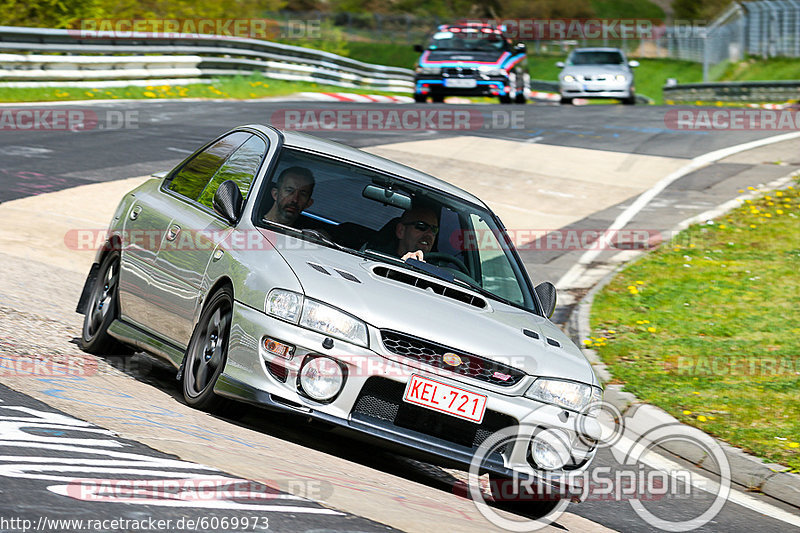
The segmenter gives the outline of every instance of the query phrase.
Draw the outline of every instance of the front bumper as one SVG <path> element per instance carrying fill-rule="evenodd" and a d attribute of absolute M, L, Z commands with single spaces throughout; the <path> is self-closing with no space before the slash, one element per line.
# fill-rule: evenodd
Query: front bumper
<path fill-rule="evenodd" d="M 607 82 L 583 82 L 579 81 L 569 82 L 559 81 L 559 90 L 562 97 L 569 98 L 630 98 L 633 93 L 633 85 L 626 81 L 622 82 L 611 81 Z"/>
<path fill-rule="evenodd" d="M 417 75 L 415 79 L 415 93 L 428 96 L 436 95 L 455 96 L 507 96 L 512 94 L 508 76 L 488 76 L 455 78 L 432 75 Z"/>
<path fill-rule="evenodd" d="M 533 380 L 529 375 L 511 387 L 495 385 L 391 354 L 382 343 L 379 332 L 370 327 L 370 350 L 336 340 L 333 348 L 325 349 L 322 344 L 325 336 L 271 317 L 262 312 L 235 302 L 227 364 L 215 388 L 218 394 L 266 407 L 293 412 L 330 423 L 353 432 L 357 436 L 443 466 L 468 468 L 477 449 L 491 434 L 513 426 L 517 437 L 486 457 L 480 470 L 511 478 L 515 472 L 530 475 L 532 468 L 529 442 L 537 428 L 560 428 L 571 440 L 571 459 L 564 468 L 564 474 L 575 474 L 585 470 L 597 452 L 592 440 L 599 437 L 599 425 L 594 429 L 590 419 L 582 417 L 583 424 L 575 424 L 579 416 L 552 405 L 547 405 L 521 396 Z M 406 384 L 414 374 L 487 396 L 486 411 L 482 422 L 478 424 L 408 403 L 402 400 Z M 297 378 L 302 362 L 309 355 L 321 355 L 335 359 L 346 368 L 346 380 L 340 393 L 329 403 L 318 402 L 304 396 L 299 388 Z M 290 361 L 268 353 L 263 347 L 264 336 L 295 346 L 294 355 Z M 579 436 L 577 428 L 590 435 Z"/>

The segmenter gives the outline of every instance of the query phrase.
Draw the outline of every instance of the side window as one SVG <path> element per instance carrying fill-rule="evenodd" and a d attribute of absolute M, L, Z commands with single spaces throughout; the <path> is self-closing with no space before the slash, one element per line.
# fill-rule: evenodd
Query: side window
<path fill-rule="evenodd" d="M 229 155 L 246 141 L 252 134 L 244 132 L 236 132 L 226 136 L 211 146 L 199 153 L 184 165 L 170 181 L 168 189 L 193 200 L 197 199 L 211 178 Z"/>
<path fill-rule="evenodd" d="M 205 187 L 199 197 L 199 202 L 213 209 L 213 198 L 220 184 L 227 180 L 233 180 L 238 186 L 244 199 L 246 198 L 254 177 L 258 171 L 260 165 L 267 148 L 266 144 L 260 137 L 253 135 L 228 158 Z"/>

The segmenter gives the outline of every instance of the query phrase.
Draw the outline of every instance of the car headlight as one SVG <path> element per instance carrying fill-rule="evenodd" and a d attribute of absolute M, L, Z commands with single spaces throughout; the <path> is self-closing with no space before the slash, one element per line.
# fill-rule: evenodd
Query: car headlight
<path fill-rule="evenodd" d="M 627 80 L 626 76 L 621 74 L 619 74 L 615 76 L 615 80 L 620 82 L 625 81 Z"/>
<path fill-rule="evenodd" d="M 421 67 L 419 66 L 414 69 L 417 74 L 432 75 L 437 75 L 441 73 L 441 67 Z"/>
<path fill-rule="evenodd" d="M 297 324 L 300 316 L 303 300 L 303 296 L 295 292 L 281 289 L 273 289 L 269 294 L 266 301 L 266 313 L 290 322 Z"/>
<path fill-rule="evenodd" d="M 599 387 L 595 387 L 581 383 L 571 381 L 541 378 L 536 380 L 525 394 L 526 397 L 547 403 L 554 404 L 567 409 L 580 412 L 592 404 L 602 399 L 602 391 Z"/>
<path fill-rule="evenodd" d="M 566 75 L 561 79 L 565 82 L 572 82 L 576 81 L 576 78 L 574 76 L 570 75 Z"/>
<path fill-rule="evenodd" d="M 317 301 L 306 299 L 304 303 L 300 325 L 327 335 L 366 347 L 368 346 L 367 331 L 365 323 L 339 310 Z"/>
<path fill-rule="evenodd" d="M 350 342 L 368 348 L 368 340 L 366 324 L 362 321 L 326 304 L 306 298 L 298 293 L 282 289 L 273 289 L 267 297 L 265 309 L 268 314 L 329 336 Z"/>
<path fill-rule="evenodd" d="M 486 75 L 491 76 L 504 76 L 508 74 L 508 73 L 505 69 L 493 67 L 485 66 L 479 66 L 479 72 Z"/>

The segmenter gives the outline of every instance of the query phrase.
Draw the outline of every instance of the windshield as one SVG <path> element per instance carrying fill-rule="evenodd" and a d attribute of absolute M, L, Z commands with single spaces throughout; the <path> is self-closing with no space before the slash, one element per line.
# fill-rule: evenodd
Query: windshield
<path fill-rule="evenodd" d="M 286 207 L 291 216 L 278 222 L 296 229 L 316 231 L 293 232 L 295 236 L 364 256 L 370 260 L 397 263 L 405 252 L 422 249 L 425 262 L 440 267 L 457 280 L 474 286 L 497 298 L 532 311 L 536 308 L 522 267 L 491 212 L 484 208 L 398 177 L 319 155 L 284 147 L 270 179 L 262 189 L 254 213 L 254 223 L 269 228 L 280 205 Z M 304 184 L 313 183 L 310 197 L 302 198 L 296 192 L 283 193 L 287 183 L 296 183 L 302 173 Z M 291 206 L 300 211 L 292 221 Z M 284 175 L 281 193 L 276 187 Z"/>
<path fill-rule="evenodd" d="M 428 46 L 428 50 L 445 51 L 502 51 L 506 49 L 506 43 L 500 33 L 488 33 L 475 29 L 465 29 L 458 32 L 444 31 L 438 32 L 432 36 Z"/>
<path fill-rule="evenodd" d="M 574 51 L 570 56 L 567 63 L 574 65 L 615 65 L 624 63 L 624 59 L 621 53 L 616 51 Z"/>

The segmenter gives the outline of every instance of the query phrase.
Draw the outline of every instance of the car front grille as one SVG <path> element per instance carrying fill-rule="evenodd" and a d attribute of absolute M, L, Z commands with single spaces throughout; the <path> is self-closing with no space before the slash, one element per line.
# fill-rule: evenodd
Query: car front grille
<path fill-rule="evenodd" d="M 520 382 L 527 375 L 519 369 L 476 355 L 468 354 L 428 341 L 390 330 L 381 330 L 381 337 L 384 345 L 389 352 L 418 361 L 427 365 L 443 369 L 496 385 L 505 386 L 512 386 Z M 462 362 L 456 366 L 452 366 L 444 362 L 443 357 L 447 353 L 455 353 Z"/>
<path fill-rule="evenodd" d="M 478 72 L 477 68 L 459 67 L 453 67 L 449 68 L 444 68 L 442 71 L 444 75 L 451 77 L 473 77 L 477 76 Z"/>
<path fill-rule="evenodd" d="M 366 381 L 351 413 L 357 418 L 367 418 L 376 419 L 400 428 L 417 432 L 461 446 L 476 449 L 492 434 L 507 427 L 517 425 L 517 420 L 510 416 L 490 410 L 486 410 L 482 423 L 478 424 L 407 403 L 402 400 L 405 388 L 404 384 L 380 377 L 371 377 Z M 495 451 L 501 453 L 506 449 L 504 444 Z"/>

